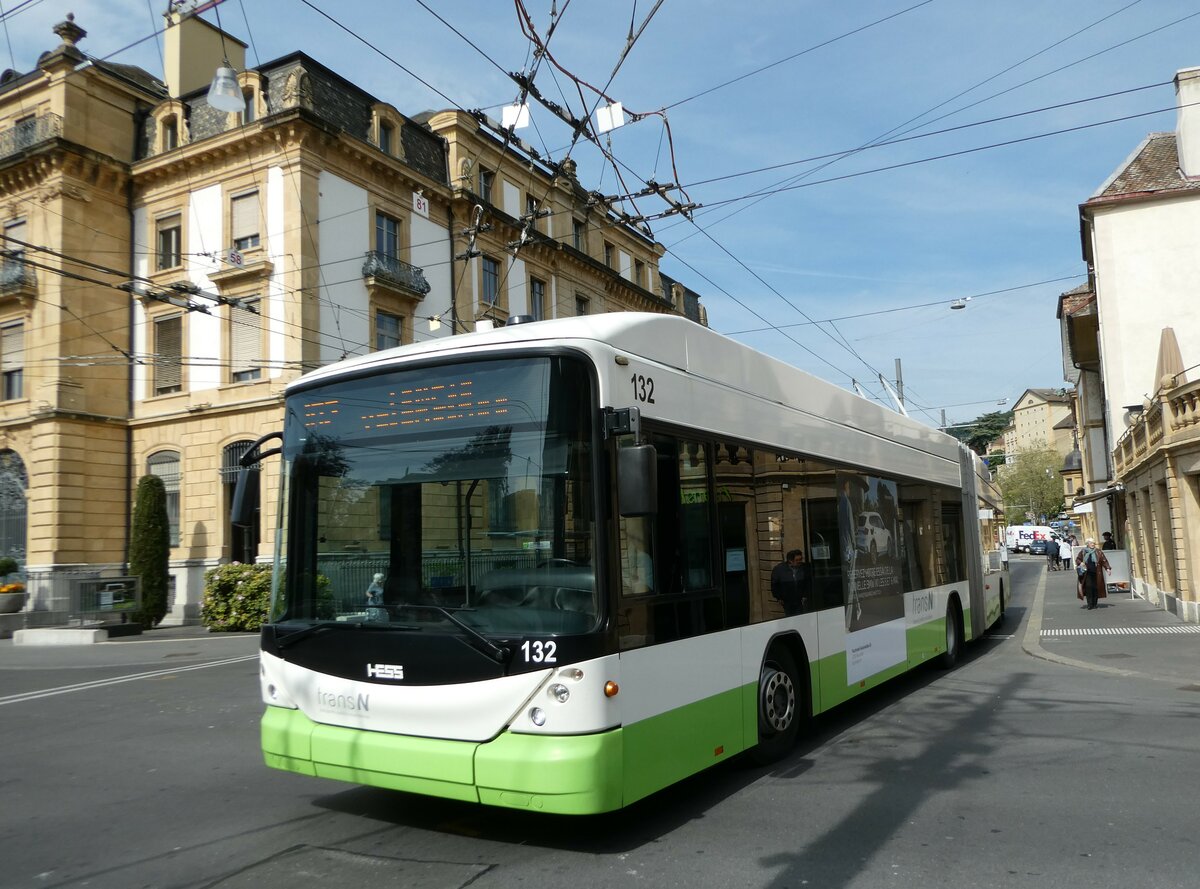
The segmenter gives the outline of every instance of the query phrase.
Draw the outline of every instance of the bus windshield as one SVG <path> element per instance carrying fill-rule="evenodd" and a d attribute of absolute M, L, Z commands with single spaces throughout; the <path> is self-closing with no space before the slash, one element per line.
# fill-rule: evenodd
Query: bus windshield
<path fill-rule="evenodd" d="M 284 487 L 277 546 L 277 571 L 271 609 L 272 623 L 299 626 L 337 622 L 375 628 L 409 629 L 479 637 L 585 633 L 600 619 L 594 564 L 597 550 L 592 471 L 593 389 L 586 363 L 576 358 L 549 357 L 482 360 L 390 370 L 306 388 L 288 397 L 284 439 Z"/>

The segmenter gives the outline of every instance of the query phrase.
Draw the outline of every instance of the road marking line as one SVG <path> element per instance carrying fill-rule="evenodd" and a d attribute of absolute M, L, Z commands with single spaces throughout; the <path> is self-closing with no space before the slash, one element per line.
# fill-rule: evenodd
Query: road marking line
<path fill-rule="evenodd" d="M 80 691 L 103 687 L 122 683 L 171 675 L 183 672 L 221 666 L 258 659 L 259 655 L 255 654 L 187 666 L 158 670 L 101 680 L 0 697 L 0 706 Z"/>
<path fill-rule="evenodd" d="M 1066 636 L 1092 636 L 1096 635 L 1111 636 L 1138 635 L 1179 635 L 1200 634 L 1200 625 L 1183 625 L 1179 626 L 1153 627 L 1075 628 L 1043 629 L 1041 633 L 1041 637 Z"/>

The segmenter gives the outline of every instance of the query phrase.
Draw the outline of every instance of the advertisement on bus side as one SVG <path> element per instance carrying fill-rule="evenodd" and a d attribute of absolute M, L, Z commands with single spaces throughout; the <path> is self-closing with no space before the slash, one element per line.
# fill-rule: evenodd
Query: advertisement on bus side
<path fill-rule="evenodd" d="M 904 602 L 899 541 L 897 483 L 871 476 L 838 472 L 836 479 L 838 498 L 837 511 L 840 542 L 846 629 L 847 681 L 854 683 L 904 661 L 906 657 Z"/>

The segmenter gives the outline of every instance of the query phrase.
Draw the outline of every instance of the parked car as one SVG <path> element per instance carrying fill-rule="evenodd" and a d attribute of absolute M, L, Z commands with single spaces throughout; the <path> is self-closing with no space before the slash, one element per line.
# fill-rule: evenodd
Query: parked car
<path fill-rule="evenodd" d="M 891 533 L 885 525 L 881 516 L 876 512 L 864 512 L 859 514 L 857 521 L 856 534 L 856 546 L 858 550 L 869 554 L 874 558 L 880 553 L 889 553 L 891 549 Z"/>

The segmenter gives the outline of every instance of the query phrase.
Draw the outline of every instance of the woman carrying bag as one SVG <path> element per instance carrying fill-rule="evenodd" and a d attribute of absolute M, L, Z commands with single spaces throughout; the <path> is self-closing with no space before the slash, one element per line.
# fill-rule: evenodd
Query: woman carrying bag
<path fill-rule="evenodd" d="M 1112 570 L 1102 550 L 1098 549 L 1094 538 L 1087 538 L 1085 547 L 1076 556 L 1075 562 L 1078 578 L 1077 598 L 1086 600 L 1086 608 L 1090 610 L 1096 607 L 1098 598 L 1106 597 L 1106 582 L 1104 572 Z"/>

